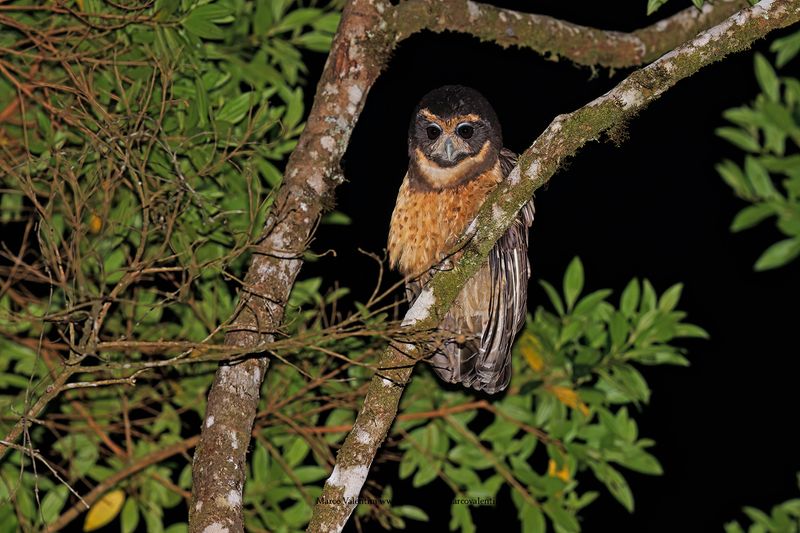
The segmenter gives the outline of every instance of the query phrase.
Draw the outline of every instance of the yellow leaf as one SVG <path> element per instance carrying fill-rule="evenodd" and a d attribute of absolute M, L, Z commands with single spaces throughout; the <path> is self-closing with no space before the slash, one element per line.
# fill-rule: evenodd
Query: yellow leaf
<path fill-rule="evenodd" d="M 98 234 L 101 230 L 103 225 L 102 220 L 98 215 L 92 214 L 89 221 L 89 228 L 90 232 L 94 234 Z"/>
<path fill-rule="evenodd" d="M 541 345 L 538 339 L 533 335 L 527 332 L 520 338 L 520 350 L 531 368 L 536 372 L 540 372 L 544 366 L 544 362 L 540 354 L 541 352 Z"/>
<path fill-rule="evenodd" d="M 76 3 L 81 11 L 85 10 L 84 9 L 84 0 L 76 0 Z"/>
<path fill-rule="evenodd" d="M 588 416 L 589 412 L 589 407 L 583 402 L 582 402 L 577 392 L 568 387 L 558 386 L 547 387 L 559 401 L 567 406 L 580 411 L 584 416 Z"/>
<path fill-rule="evenodd" d="M 548 476 L 553 477 L 560 479 L 565 482 L 569 482 L 570 479 L 569 470 L 566 464 L 559 470 L 556 463 L 553 459 L 550 459 L 548 465 Z"/>
<path fill-rule="evenodd" d="M 86 516 L 83 531 L 88 532 L 96 530 L 103 527 L 113 521 L 123 506 L 125 499 L 125 492 L 122 490 L 114 490 L 106 494 L 91 506 Z"/>

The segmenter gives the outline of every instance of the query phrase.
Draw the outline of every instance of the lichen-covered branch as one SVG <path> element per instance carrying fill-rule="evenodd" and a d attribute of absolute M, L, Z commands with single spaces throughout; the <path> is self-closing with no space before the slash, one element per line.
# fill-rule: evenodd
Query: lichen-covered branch
<path fill-rule="evenodd" d="M 612 90 L 574 112 L 556 117 L 548 127 L 524 153 L 507 180 L 487 200 L 465 235 L 464 254 L 452 270 L 440 271 L 432 279 L 407 313 L 405 323 L 414 330 L 424 330 L 436 327 L 465 283 L 484 263 L 491 249 L 535 191 L 550 179 L 565 158 L 573 155 L 584 145 L 614 127 L 624 123 L 679 81 L 732 53 L 745 49 L 772 30 L 788 26 L 800 20 L 800 0 L 763 0 L 756 5 L 741 11 L 647 66 L 634 72 Z M 400 396 L 419 355 L 413 346 L 392 346 L 384 352 L 379 363 L 380 373 L 372 379 L 362 408 L 337 457 L 337 463 L 317 504 L 308 530 L 315 532 L 341 531 L 353 510 L 376 453 L 396 417 Z"/>
<path fill-rule="evenodd" d="M 241 347 L 252 347 L 271 340 L 282 320 L 285 304 L 302 262 L 301 257 L 321 212 L 332 203 L 332 190 L 343 180 L 339 164 L 368 91 L 387 61 L 390 45 L 381 13 L 392 6 L 384 0 L 350 0 L 344 9 L 340 26 L 319 83 L 315 100 L 302 135 L 288 162 L 283 182 L 246 276 L 240 302 L 225 340 L 226 344 Z M 193 532 L 243 532 L 242 495 L 246 469 L 246 455 L 263 379 L 268 366 L 268 358 L 262 357 L 222 366 L 218 371 L 209 394 L 206 415 L 193 464 L 193 491 L 188 528 Z"/>
<path fill-rule="evenodd" d="M 550 54 L 568 59 L 578 64 L 622 68 L 646 64 L 690 39 L 703 30 L 719 23 L 739 9 L 748 5 L 747 0 L 719 0 L 704 5 L 702 9 L 691 7 L 650 26 L 629 33 L 597 29 L 567 22 L 548 16 L 514 11 L 467 0 L 407 0 L 400 3 L 392 15 L 392 22 L 396 29 L 398 42 L 424 29 L 438 32 L 452 31 L 470 34 L 484 40 L 494 42 L 504 47 L 513 46 L 532 49 L 542 54 Z"/>

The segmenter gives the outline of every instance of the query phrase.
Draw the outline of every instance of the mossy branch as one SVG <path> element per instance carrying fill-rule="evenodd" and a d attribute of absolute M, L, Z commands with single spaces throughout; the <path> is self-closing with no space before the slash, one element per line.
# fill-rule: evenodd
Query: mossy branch
<path fill-rule="evenodd" d="M 705 4 L 702 9 L 691 7 L 652 25 L 629 33 L 592 28 L 560 20 L 550 16 L 520 12 L 466 0 L 405 0 L 394 10 L 390 19 L 400 41 L 422 30 L 429 30 L 437 32 L 451 31 L 469 34 L 504 47 L 514 46 L 531 49 L 544 55 L 567 59 L 577 64 L 618 68 L 639 66 L 650 62 L 695 36 L 701 31 L 717 24 L 749 3 L 745 0 L 721 0 Z"/>
<path fill-rule="evenodd" d="M 451 270 L 441 271 L 434 276 L 407 313 L 405 323 L 414 331 L 429 330 L 437 326 L 464 285 L 486 260 L 489 252 L 536 190 L 551 178 L 565 158 L 573 155 L 587 142 L 598 139 L 603 132 L 630 119 L 679 81 L 732 53 L 743 50 L 772 30 L 788 26 L 800 20 L 800 0 L 763 0 L 754 6 L 741 11 L 647 66 L 634 72 L 612 90 L 572 113 L 558 116 L 524 153 L 509 177 L 487 200 L 467 232 L 463 256 Z M 383 354 L 379 363 L 380 373 L 372 379 L 363 405 L 353 426 L 337 456 L 337 463 L 316 505 L 308 530 L 315 532 L 341 531 L 352 513 L 374 457 L 395 419 L 402 392 L 420 355 L 412 345 L 391 345 Z"/>

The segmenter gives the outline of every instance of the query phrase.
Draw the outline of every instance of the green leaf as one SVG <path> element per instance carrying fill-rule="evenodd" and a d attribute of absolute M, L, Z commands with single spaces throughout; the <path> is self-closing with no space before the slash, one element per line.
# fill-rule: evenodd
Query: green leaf
<path fill-rule="evenodd" d="M 612 345 L 616 350 L 624 346 L 629 335 L 629 325 L 624 315 L 620 312 L 615 312 L 612 316 L 609 325 L 609 331 L 611 335 Z"/>
<path fill-rule="evenodd" d="M 304 109 L 303 104 L 303 93 L 299 88 L 285 96 L 286 98 L 287 107 L 282 121 L 284 126 L 288 129 L 294 128 L 299 123 L 303 116 Z"/>
<path fill-rule="evenodd" d="M 294 467 L 300 464 L 309 452 L 310 448 L 306 440 L 300 437 L 296 437 L 291 444 L 284 452 L 284 459 L 289 466 Z"/>
<path fill-rule="evenodd" d="M 427 514 L 421 509 L 417 507 L 409 505 L 402 505 L 391 508 L 393 511 L 399 515 L 410 519 L 424 522 L 428 522 L 429 518 Z"/>
<path fill-rule="evenodd" d="M 745 173 L 755 192 L 760 198 L 771 199 L 780 198 L 780 195 L 775 188 L 767 171 L 756 158 L 748 156 L 745 160 Z"/>
<path fill-rule="evenodd" d="M 475 533 L 476 530 L 473 522 L 469 508 L 467 505 L 460 503 L 453 503 L 451 506 L 451 519 L 449 525 L 449 530 L 454 531 L 460 529 L 462 533 Z"/>
<path fill-rule="evenodd" d="M 663 469 L 657 459 L 652 455 L 637 447 L 632 447 L 621 452 L 619 456 L 610 454 L 607 458 L 631 470 L 650 475 L 663 475 Z"/>
<path fill-rule="evenodd" d="M 693 5 L 697 8 L 700 9 L 701 9 L 704 3 L 704 0 L 692 0 Z"/>
<path fill-rule="evenodd" d="M 754 522 L 764 527 L 769 531 L 775 531 L 775 526 L 770 518 L 767 514 L 760 510 L 753 507 L 747 506 L 743 508 L 743 512 Z"/>
<path fill-rule="evenodd" d="M 415 488 L 419 488 L 428 484 L 438 477 L 439 473 L 438 465 L 433 465 L 430 461 L 426 461 L 426 465 L 418 469 L 412 481 L 412 486 Z"/>
<path fill-rule="evenodd" d="M 774 208 L 770 204 L 763 203 L 746 207 L 739 212 L 734 219 L 730 228 L 732 232 L 738 232 L 753 227 L 771 215 L 775 214 Z"/>
<path fill-rule="evenodd" d="M 741 525 L 736 522 L 727 522 L 724 526 L 725 533 L 745 533 L 745 530 L 741 526 Z"/>
<path fill-rule="evenodd" d="M 453 462 L 461 464 L 466 467 L 479 470 L 491 467 L 492 463 L 483 453 L 470 444 L 465 444 L 461 445 L 458 445 L 451 449 L 447 457 Z"/>
<path fill-rule="evenodd" d="M 658 306 L 659 310 L 666 312 L 672 311 L 677 305 L 683 288 L 683 284 L 678 283 L 666 290 L 662 295 L 659 301 Z"/>
<path fill-rule="evenodd" d="M 773 52 L 777 52 L 776 61 L 776 65 L 781 68 L 794 58 L 800 51 L 800 31 L 796 31 L 792 35 L 777 39 L 771 44 L 770 49 Z"/>
<path fill-rule="evenodd" d="M 544 515 L 540 509 L 534 506 L 526 505 L 521 512 L 522 529 L 523 533 L 543 533 L 546 531 L 546 527 Z"/>
<path fill-rule="evenodd" d="M 293 29 L 298 29 L 320 17 L 322 13 L 321 9 L 311 8 L 300 8 L 292 11 L 282 19 L 275 29 L 276 32 L 285 31 Z"/>
<path fill-rule="evenodd" d="M 698 326 L 691 324 L 677 324 L 675 331 L 675 337 L 694 338 L 699 338 L 708 339 L 709 335 L 706 331 Z"/>
<path fill-rule="evenodd" d="M 172 15 L 173 15 L 180 5 L 180 0 L 156 0 L 155 4 L 154 9 L 157 14 L 157 20 L 167 20 Z"/>
<path fill-rule="evenodd" d="M 715 130 L 716 134 L 742 149 L 751 152 L 758 153 L 762 148 L 755 137 L 742 129 L 729 127 L 722 127 Z"/>
<path fill-rule="evenodd" d="M 756 271 L 762 271 L 781 267 L 797 257 L 800 253 L 800 238 L 792 238 L 780 241 L 772 245 L 764 251 L 757 261 L 754 267 Z"/>
<path fill-rule="evenodd" d="M 68 494 L 68 488 L 64 485 L 59 485 L 47 492 L 41 502 L 41 512 L 43 520 L 47 524 L 54 522 L 59 516 L 61 510 L 66 502 Z"/>
<path fill-rule="evenodd" d="M 655 309 L 657 301 L 656 293 L 652 285 L 649 280 L 645 279 L 642 284 L 643 288 L 642 292 L 642 296 L 640 306 L 640 312 L 645 313 L 648 311 Z"/>
<path fill-rule="evenodd" d="M 779 103 L 768 101 L 763 103 L 763 112 L 769 122 L 769 126 L 772 126 L 782 132 L 790 134 L 794 133 L 798 129 L 792 115 L 792 110 Z M 781 135 L 779 143 L 783 143 L 783 136 Z M 782 153 L 782 148 L 774 151 Z"/>
<path fill-rule="evenodd" d="M 246 92 L 233 99 L 227 101 L 217 113 L 216 120 L 235 124 L 241 121 L 247 114 L 251 106 L 251 100 L 254 99 L 254 93 L 250 92 Z"/>
<path fill-rule="evenodd" d="M 582 292 L 584 281 L 584 276 L 583 267 L 579 257 L 575 257 L 570 263 L 566 271 L 563 282 L 563 288 L 568 310 L 571 310 L 578 296 Z"/>
<path fill-rule="evenodd" d="M 621 295 L 620 306 L 621 312 L 627 317 L 632 317 L 639 303 L 640 293 L 640 287 L 638 279 L 633 278 L 628 284 Z"/>
<path fill-rule="evenodd" d="M 310 32 L 297 38 L 293 41 L 297 46 L 316 52 L 326 52 L 330 49 L 332 42 L 332 35 L 320 33 L 321 32 Z"/>
<path fill-rule="evenodd" d="M 608 289 L 600 289 L 580 299 L 574 309 L 574 314 L 589 314 L 593 312 L 597 309 L 601 302 L 604 302 L 608 296 L 613 292 Z"/>
<path fill-rule="evenodd" d="M 756 78 L 760 86 L 769 99 L 775 102 L 779 101 L 780 97 L 780 82 L 772 66 L 766 58 L 761 53 L 756 53 L 754 60 Z"/>
<path fill-rule="evenodd" d="M 122 513 L 120 517 L 120 530 L 124 533 L 133 533 L 139 524 L 139 506 L 133 498 L 129 498 L 125 501 L 125 505 L 122 508 Z"/>
<path fill-rule="evenodd" d="M 164 533 L 164 527 L 160 507 L 153 510 L 148 510 L 142 509 L 142 514 L 145 520 L 147 527 L 147 533 Z"/>
<path fill-rule="evenodd" d="M 341 17 L 340 13 L 328 13 L 312 21 L 312 25 L 315 29 L 333 34 L 337 30 Z"/>
<path fill-rule="evenodd" d="M 656 11 L 664 4 L 668 1 L 666 0 L 648 0 L 647 7 L 647 15 L 651 15 Z"/>
<path fill-rule="evenodd" d="M 271 0 L 255 0 L 255 11 L 252 20 L 253 28 L 252 30 L 254 34 L 260 36 L 265 34 L 274 21 L 270 4 L 278 4 L 281 2 L 274 2 Z"/>
<path fill-rule="evenodd" d="M 723 117 L 732 122 L 738 125 L 746 127 L 767 127 L 770 123 L 763 114 L 749 107 L 737 107 L 728 109 L 723 112 Z"/>
<path fill-rule="evenodd" d="M 479 437 L 481 440 L 493 442 L 496 441 L 506 441 L 511 439 L 520 430 L 516 425 L 501 418 L 496 418 L 495 421 L 488 426 L 480 433 Z"/>
<path fill-rule="evenodd" d="M 747 199 L 753 198 L 753 194 L 748 181 L 741 169 L 737 164 L 729 160 L 724 160 L 723 162 L 715 166 L 716 169 L 725 182 L 731 187 L 738 196 Z"/>
<path fill-rule="evenodd" d="M 576 533 L 580 531 L 580 527 L 576 518 L 562 507 L 559 501 L 552 499 L 548 499 L 542 506 L 542 508 L 552 521 L 566 533 Z"/>
<path fill-rule="evenodd" d="M 464 487 L 477 486 L 481 483 L 479 476 L 472 470 L 466 467 L 461 467 L 457 468 L 446 462 L 443 469 L 446 476 L 453 481 Z"/>
<path fill-rule="evenodd" d="M 668 364 L 680 366 L 689 366 L 689 361 L 683 356 L 677 353 L 667 350 L 657 350 L 655 351 L 646 351 L 639 353 L 635 351 L 628 352 L 628 356 L 632 359 L 642 364 L 649 365 L 655 365 Z"/>
<path fill-rule="evenodd" d="M 230 22 L 232 14 L 231 9 L 224 5 L 221 3 L 206 4 L 196 7 L 191 11 L 189 16 L 199 17 L 214 22 Z"/>
<path fill-rule="evenodd" d="M 591 461 L 589 464 L 598 480 L 602 482 L 607 487 L 609 491 L 629 512 L 633 512 L 634 506 L 634 502 L 632 493 L 624 477 L 615 469 L 606 463 Z"/>
<path fill-rule="evenodd" d="M 201 6 L 193 10 L 189 14 L 182 22 L 183 27 L 190 33 L 203 39 L 214 40 L 221 40 L 225 38 L 225 33 L 218 25 L 214 23 L 210 17 L 218 15 L 220 12 L 202 8 L 212 8 L 211 4 L 205 6 Z"/>
<path fill-rule="evenodd" d="M 557 291 L 551 284 L 544 280 L 540 280 L 539 283 L 544 289 L 550 299 L 551 302 L 559 315 L 562 316 L 565 314 L 564 306 L 560 297 Z"/>
<path fill-rule="evenodd" d="M 406 479 L 416 470 L 422 457 L 416 449 L 410 449 L 404 454 L 399 466 L 398 475 L 400 479 Z"/>
<path fill-rule="evenodd" d="M 319 466 L 300 466 L 295 468 L 293 472 L 297 479 L 304 484 L 308 484 L 325 478 L 329 475 L 326 469 Z"/>

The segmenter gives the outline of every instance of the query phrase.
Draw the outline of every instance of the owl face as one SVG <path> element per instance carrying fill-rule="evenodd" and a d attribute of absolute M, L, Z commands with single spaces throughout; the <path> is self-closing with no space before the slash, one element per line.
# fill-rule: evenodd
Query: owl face
<path fill-rule="evenodd" d="M 463 182 L 478 175 L 474 171 L 495 163 L 502 146 L 501 129 L 496 114 L 486 99 L 475 90 L 460 86 L 444 86 L 425 95 L 415 111 L 409 131 L 409 156 L 419 178 L 435 189 Z"/>

